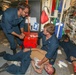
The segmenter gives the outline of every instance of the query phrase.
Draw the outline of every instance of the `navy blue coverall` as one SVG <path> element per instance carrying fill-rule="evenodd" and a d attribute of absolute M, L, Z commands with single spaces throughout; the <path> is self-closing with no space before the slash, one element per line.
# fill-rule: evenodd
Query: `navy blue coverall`
<path fill-rule="evenodd" d="M 4 59 L 10 61 L 20 61 L 21 62 L 20 66 L 17 66 L 13 64 L 8 66 L 6 69 L 6 71 L 12 74 L 21 74 L 19 75 L 24 74 L 25 74 L 25 73 L 27 70 L 30 64 L 31 58 L 30 57 L 31 51 L 25 52 L 23 52 L 23 50 L 19 52 L 14 55 L 12 55 L 8 54 L 8 53 L 3 56 Z"/>
<path fill-rule="evenodd" d="M 39 38 L 42 38 L 42 48 L 41 49 L 46 51 L 48 53 L 44 56 L 49 59 L 49 63 L 53 65 L 57 56 L 57 50 L 59 46 L 59 44 L 58 40 L 55 35 L 56 34 L 51 35 L 53 36 L 47 40 L 46 41 L 46 37 L 43 33 L 42 31 L 40 34 L 39 32 Z"/>
<path fill-rule="evenodd" d="M 29 65 L 31 60 L 30 55 L 31 51 L 27 52 L 20 51 L 20 52 L 14 55 L 6 54 L 5 54 L 3 58 L 6 60 L 11 61 L 21 61 L 21 65 L 19 66 L 14 65 L 14 64 L 7 67 L 6 71 L 13 74 L 19 74 L 17 73 L 22 74 L 24 74 L 28 68 Z M 41 49 L 47 51 L 46 57 L 50 60 L 50 64 L 52 64 L 53 65 L 55 61 L 57 54 L 57 49 L 59 45 L 58 41 L 54 33 L 52 36 L 52 37 L 47 40 L 46 41 L 46 37 L 43 33 L 42 31 L 40 34 L 39 32 L 39 38 L 42 38 L 42 43 L 43 45 Z M 52 59 L 54 60 L 51 60 Z"/>
<path fill-rule="evenodd" d="M 72 56 L 76 58 L 76 46 L 73 42 L 69 40 L 68 42 L 63 42 L 65 41 L 59 42 L 59 44 L 64 50 L 66 54 L 67 58 L 68 61 L 72 61 L 70 60 L 70 56 Z"/>
<path fill-rule="evenodd" d="M 21 17 L 18 17 L 17 13 L 18 9 L 16 8 L 9 8 L 5 11 L 4 12 L 2 17 L 2 21 L 1 26 L 7 38 L 10 43 L 10 46 L 12 50 L 16 50 L 16 44 L 14 39 L 14 35 L 11 34 L 13 31 L 17 33 L 18 34 L 20 34 L 20 28 L 23 28 L 25 24 L 25 18 Z M 22 45 L 22 40 L 20 40 L 17 36 L 16 38 L 19 45 Z"/>

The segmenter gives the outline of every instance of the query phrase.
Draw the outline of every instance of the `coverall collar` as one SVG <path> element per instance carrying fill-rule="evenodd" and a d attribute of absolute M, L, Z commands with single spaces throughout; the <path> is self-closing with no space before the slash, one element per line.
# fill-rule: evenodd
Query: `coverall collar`
<path fill-rule="evenodd" d="M 18 17 L 18 9 L 16 7 L 16 11 L 14 12 L 16 12 L 15 19 L 17 19 L 21 18 L 23 21 L 23 17 Z"/>

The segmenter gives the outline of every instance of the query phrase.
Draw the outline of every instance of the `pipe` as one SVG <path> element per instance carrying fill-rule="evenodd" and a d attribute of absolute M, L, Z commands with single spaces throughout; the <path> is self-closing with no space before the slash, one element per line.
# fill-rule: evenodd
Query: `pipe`
<path fill-rule="evenodd" d="M 57 37 L 58 39 L 60 28 L 60 27 L 63 15 L 64 8 L 66 0 L 64 0 L 63 3 L 62 10 L 60 18 L 60 20 L 57 33 Z"/>

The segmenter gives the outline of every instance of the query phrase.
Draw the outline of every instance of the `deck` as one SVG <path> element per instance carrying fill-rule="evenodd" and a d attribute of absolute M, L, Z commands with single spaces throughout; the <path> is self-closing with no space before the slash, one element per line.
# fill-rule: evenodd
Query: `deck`
<path fill-rule="evenodd" d="M 58 50 L 58 53 L 56 61 L 54 67 L 55 65 L 56 71 L 55 75 L 72 75 L 76 75 L 76 74 L 74 74 L 73 69 L 73 68 L 72 64 L 66 61 L 65 58 L 66 60 L 66 54 L 65 56 L 64 50 Z M 0 31 L 0 52 L 3 51 L 5 51 L 11 54 L 12 54 L 12 52 L 9 47 L 9 44 L 7 40 L 2 31 Z M 43 70 L 42 74 L 37 74 L 33 69 L 31 65 L 31 63 L 26 73 L 24 74 L 27 75 L 49 75 Z M 0 66 L 6 62 L 6 60 L 4 60 L 1 56 L 0 58 Z M 68 66 L 59 66 L 59 61 L 60 61 L 66 64 Z M 6 72 L 2 72 L 1 74 L 0 72 L 0 75 L 13 75 Z"/>

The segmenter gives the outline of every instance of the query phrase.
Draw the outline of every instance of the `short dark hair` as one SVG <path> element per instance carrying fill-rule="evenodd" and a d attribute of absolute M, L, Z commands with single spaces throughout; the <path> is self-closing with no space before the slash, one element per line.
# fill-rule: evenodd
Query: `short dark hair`
<path fill-rule="evenodd" d="M 56 70 L 53 66 L 53 70 L 54 70 L 52 74 L 51 73 L 51 70 L 48 74 L 50 75 L 51 74 L 51 75 L 55 74 Z"/>
<path fill-rule="evenodd" d="M 45 28 L 47 29 L 45 30 L 51 34 L 53 34 L 55 29 L 54 25 L 50 23 L 48 23 L 44 25 L 44 29 Z"/>
<path fill-rule="evenodd" d="M 26 7 L 27 8 L 29 9 L 29 14 L 30 12 L 30 6 L 24 2 L 19 2 L 17 7 L 19 11 L 20 7 L 23 11 Z"/>
<path fill-rule="evenodd" d="M 65 33 L 62 37 L 62 39 L 63 41 L 67 39 L 70 40 L 69 36 L 66 34 Z"/>

